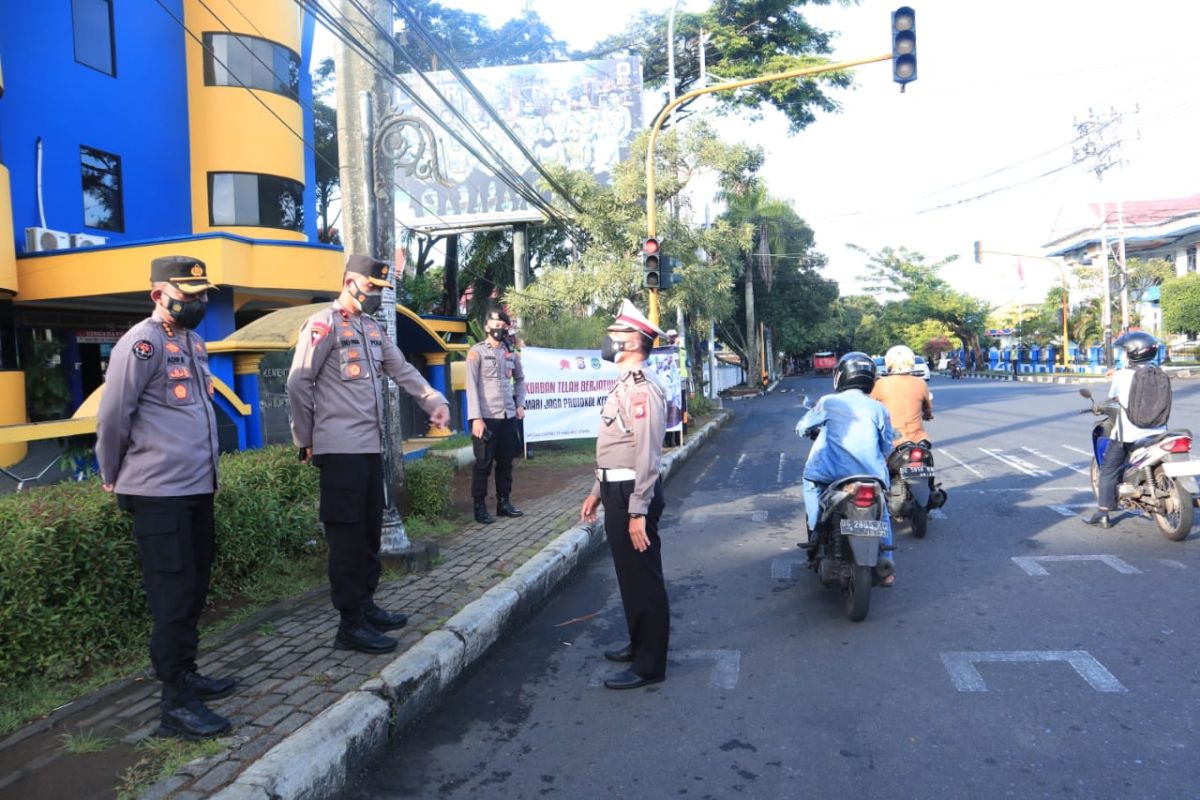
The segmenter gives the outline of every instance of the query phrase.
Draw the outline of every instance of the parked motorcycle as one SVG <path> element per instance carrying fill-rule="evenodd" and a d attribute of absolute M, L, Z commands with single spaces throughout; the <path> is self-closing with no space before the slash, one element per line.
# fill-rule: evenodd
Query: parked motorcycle
<path fill-rule="evenodd" d="M 929 511 L 943 507 L 948 496 L 940 484 L 936 482 L 931 443 L 926 439 L 916 443 L 908 441 L 899 444 L 888 457 L 888 468 L 890 477 L 887 498 L 889 512 L 894 520 L 910 520 L 913 535 L 917 538 L 924 538 L 927 532 Z"/>
<path fill-rule="evenodd" d="M 1200 472 L 1200 460 L 1193 459 L 1190 454 L 1192 435 L 1191 430 L 1177 429 L 1147 437 L 1127 446 L 1127 454 L 1118 489 L 1119 507 L 1143 511 L 1150 515 L 1166 537 L 1174 541 L 1181 541 L 1187 537 L 1193 524 L 1195 499 L 1200 492 L 1196 477 Z M 1120 413 L 1119 407 L 1114 403 L 1097 404 L 1089 390 L 1083 387 L 1078 393 L 1091 401 L 1091 408 L 1080 411 L 1101 417 L 1092 429 L 1093 455 L 1090 472 L 1093 491 L 1099 497 L 1099 467 Z"/>

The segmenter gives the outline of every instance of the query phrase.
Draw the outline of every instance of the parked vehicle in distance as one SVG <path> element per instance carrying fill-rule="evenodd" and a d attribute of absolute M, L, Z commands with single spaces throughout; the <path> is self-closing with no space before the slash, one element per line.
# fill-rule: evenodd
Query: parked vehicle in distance
<path fill-rule="evenodd" d="M 826 351 L 815 353 L 813 357 L 813 371 L 818 374 L 831 374 L 836 366 L 838 359 L 835 353 Z"/>
<path fill-rule="evenodd" d="M 930 370 L 924 358 L 920 356 L 916 356 L 914 362 L 914 367 L 912 374 L 925 380 L 926 381 L 930 381 Z"/>

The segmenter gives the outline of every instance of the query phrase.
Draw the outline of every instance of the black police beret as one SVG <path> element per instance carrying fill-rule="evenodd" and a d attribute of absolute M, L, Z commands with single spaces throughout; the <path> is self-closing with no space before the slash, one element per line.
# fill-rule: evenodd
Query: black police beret
<path fill-rule="evenodd" d="M 217 288 L 208 279 L 206 266 L 203 261 L 190 256 L 167 256 L 154 259 L 151 265 L 151 283 L 164 282 L 171 283 L 186 294 L 195 294 Z"/>
<path fill-rule="evenodd" d="M 511 325 L 511 321 L 509 316 L 505 311 L 498 309 L 493 309 L 488 312 L 486 319 L 489 320 L 495 320 L 502 321 L 506 324 Z"/>
<path fill-rule="evenodd" d="M 388 263 L 363 255 L 350 255 L 347 260 L 345 270 L 365 276 L 372 284 L 383 287 L 387 287 L 391 285 L 389 278 L 391 271 L 391 267 Z"/>

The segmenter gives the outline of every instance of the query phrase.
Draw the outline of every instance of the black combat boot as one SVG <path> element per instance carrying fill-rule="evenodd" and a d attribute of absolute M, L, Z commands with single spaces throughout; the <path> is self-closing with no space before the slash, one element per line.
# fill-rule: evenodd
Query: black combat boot
<path fill-rule="evenodd" d="M 518 509 L 511 504 L 510 499 L 508 495 L 498 496 L 497 503 L 497 516 L 506 517 L 519 517 L 523 516 L 523 512 Z"/>
<path fill-rule="evenodd" d="M 212 678 L 202 675 L 194 670 L 184 674 L 183 681 L 187 688 L 198 698 L 203 700 L 221 699 L 234 693 L 238 681 L 234 678 Z"/>
<path fill-rule="evenodd" d="M 230 721 L 214 712 L 201 702 L 189 688 L 183 679 L 170 683 L 164 683 L 160 708 L 160 726 L 157 735 L 183 738 L 193 740 L 216 737 L 228 732 L 231 728 Z"/>
<path fill-rule="evenodd" d="M 338 650 L 348 650 L 371 654 L 389 653 L 397 648 L 398 641 L 379 632 L 367 620 L 365 614 L 356 614 L 344 611 L 335 637 L 334 648 Z"/>
<path fill-rule="evenodd" d="M 491 516 L 487 508 L 485 498 L 474 498 L 474 516 L 477 523 L 484 524 L 490 524 L 495 522 L 495 518 Z"/>
<path fill-rule="evenodd" d="M 380 631 L 400 629 L 407 624 L 408 616 L 404 613 L 388 611 L 376 605 L 373 599 L 364 604 L 364 616 L 367 622 L 375 629 Z"/>

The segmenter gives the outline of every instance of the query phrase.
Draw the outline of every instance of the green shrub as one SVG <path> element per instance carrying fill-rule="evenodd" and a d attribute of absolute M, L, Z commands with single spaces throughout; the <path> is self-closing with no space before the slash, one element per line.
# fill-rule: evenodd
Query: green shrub
<path fill-rule="evenodd" d="M 688 406 L 689 416 L 696 417 L 701 417 L 713 411 L 715 407 L 714 401 L 703 395 L 698 393 L 696 395 L 688 398 Z"/>
<path fill-rule="evenodd" d="M 405 463 L 405 476 L 407 487 L 412 503 L 412 515 L 430 520 L 443 518 L 451 506 L 451 495 L 450 486 L 454 473 L 454 465 L 447 460 L 440 458 L 425 457 Z"/>
<path fill-rule="evenodd" d="M 114 497 L 104 492 L 96 479 L 80 483 L 64 483 L 0 497 L 0 670 L 0 686 L 33 674 L 67 677 L 89 672 L 116 652 L 146 640 L 150 624 L 129 516 L 118 509 Z M 221 456 L 221 489 L 215 498 L 218 551 L 210 595 L 214 598 L 235 596 L 255 572 L 276 559 L 286 559 L 303 550 L 316 533 L 317 471 L 299 463 L 292 448 L 278 447 Z"/>

